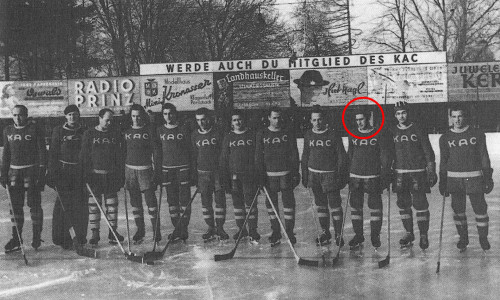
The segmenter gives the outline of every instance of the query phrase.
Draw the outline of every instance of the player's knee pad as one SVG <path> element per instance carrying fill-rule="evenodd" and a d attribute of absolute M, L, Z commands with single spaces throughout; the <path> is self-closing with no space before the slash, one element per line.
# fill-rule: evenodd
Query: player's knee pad
<path fill-rule="evenodd" d="M 183 186 L 189 186 L 190 176 L 190 169 L 186 167 L 184 168 L 180 168 L 178 172 L 178 180 L 180 185 Z"/>
<path fill-rule="evenodd" d="M 382 209 L 382 199 L 380 194 L 378 193 L 370 193 L 372 194 L 368 194 L 368 207 L 371 209 Z"/>
<path fill-rule="evenodd" d="M 198 172 L 198 186 L 199 192 L 203 195 L 208 195 L 213 193 L 214 191 L 214 186 L 213 173 L 209 172 Z"/>
<path fill-rule="evenodd" d="M 417 211 L 427 210 L 429 206 L 426 196 L 425 192 L 421 191 L 422 192 L 414 193 L 413 196 L 413 206 Z"/>
<path fill-rule="evenodd" d="M 355 177 L 350 177 L 349 184 L 349 188 L 351 192 L 362 191 L 363 189 L 363 179 Z"/>
<path fill-rule="evenodd" d="M 395 177 L 395 180 L 393 186 L 393 192 L 400 194 L 403 190 L 404 192 L 404 174 L 400 173 L 397 173 Z"/>

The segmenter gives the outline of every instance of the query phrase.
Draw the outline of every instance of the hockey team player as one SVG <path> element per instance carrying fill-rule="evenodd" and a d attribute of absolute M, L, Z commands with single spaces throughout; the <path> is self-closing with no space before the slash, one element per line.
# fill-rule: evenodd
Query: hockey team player
<path fill-rule="evenodd" d="M 355 235 L 349 243 L 351 250 L 358 249 L 364 241 L 363 224 L 363 215 L 364 193 L 368 193 L 368 206 L 370 210 L 371 244 L 376 248 L 381 247 L 380 236 L 382 222 L 382 205 L 381 192 L 389 186 L 391 180 L 390 169 L 392 161 L 390 161 L 390 137 L 387 134 L 381 133 L 368 139 L 360 139 L 349 136 L 348 153 L 350 164 L 350 183 L 349 187 L 351 195 L 350 197 L 351 215 L 352 223 Z M 357 129 L 352 133 L 359 137 L 368 137 L 372 135 L 376 132 L 375 128 L 370 125 L 369 120 L 372 113 L 368 111 L 364 111 L 355 114 Z"/>
<path fill-rule="evenodd" d="M 326 245 L 330 244 L 331 234 L 329 229 L 330 225 L 329 205 L 331 208 L 331 214 L 333 221 L 333 225 L 335 232 L 335 240 L 337 245 L 343 245 L 344 241 L 340 238 L 343 218 L 342 202 L 340 191 L 348 183 L 348 162 L 346 152 L 340 136 L 337 132 L 327 126 L 324 112 L 319 107 L 315 107 L 311 113 L 311 123 L 314 127 L 305 133 L 304 138 L 304 147 L 301 161 L 302 171 L 302 182 L 305 188 L 310 187 L 314 195 L 319 221 L 322 231 L 321 235 L 316 240 L 317 245 Z"/>
<path fill-rule="evenodd" d="M 397 204 L 400 210 L 400 214 L 403 226 L 406 231 L 405 235 L 400 240 L 401 248 L 410 247 L 415 239 L 413 228 L 413 221 L 412 204 L 415 209 L 417 222 L 420 233 L 420 248 L 424 250 L 429 247 L 428 234 L 430 213 L 428 209 L 429 205 L 426 197 L 426 193 L 430 193 L 430 187 L 434 186 L 437 182 L 437 177 L 435 165 L 435 156 L 427 134 L 415 122 L 410 122 L 408 118 L 409 112 L 409 108 L 407 103 L 402 101 L 397 103 L 394 109 L 395 114 L 398 124 L 391 128 L 394 145 L 394 168 L 396 175 L 393 189 L 397 194 Z"/>
<path fill-rule="evenodd" d="M 24 223 L 24 195 L 26 191 L 27 204 L 30 209 L 33 232 L 32 247 L 37 250 L 40 246 L 42 241 L 41 236 L 43 221 L 43 211 L 41 205 L 41 192 L 44 188 L 46 176 L 46 151 L 44 133 L 37 125 L 32 122 L 28 121 L 28 109 L 22 105 L 17 105 L 13 108 L 12 113 L 14 124 L 6 127 L 3 132 L 4 147 L 2 157 L 1 175 L 0 180 L 3 187 L 8 188 L 11 196 L 12 206 L 11 214 L 12 228 L 12 238 L 5 246 L 5 253 L 19 250 L 21 242 L 18 237 L 16 229 L 15 222 L 19 231 L 19 236 L 21 236 Z"/>
<path fill-rule="evenodd" d="M 487 212 L 487 205 L 484 194 L 489 194 L 493 190 L 492 170 L 487 149 L 485 135 L 481 130 L 470 127 L 469 122 L 469 113 L 465 108 L 459 107 L 450 108 L 450 115 L 452 123 L 452 128 L 440 137 L 439 141 L 441 157 L 439 175 L 440 175 L 439 190 L 442 195 L 451 194 L 452 206 L 454 213 L 454 219 L 458 233 L 460 237 L 457 246 L 461 251 L 465 250 L 469 242 L 468 237 L 468 228 L 466 214 L 466 195 L 468 195 L 475 215 L 480 244 L 483 250 L 490 250 L 490 244 L 487 238 L 489 218 Z"/>
<path fill-rule="evenodd" d="M 57 190 L 59 199 L 55 201 L 52 220 L 52 239 L 55 245 L 59 245 L 65 249 L 71 249 L 74 244 L 78 248 L 77 243 L 81 245 L 87 243 L 88 211 L 87 202 L 84 198 L 84 192 L 80 174 L 81 167 L 78 158 L 81 148 L 83 134 L 85 130 L 80 121 L 80 111 L 76 105 L 69 105 L 64 110 L 66 121 L 63 125 L 56 126 L 53 130 L 50 144 L 47 175 L 47 185 Z M 71 241 L 71 236 L 69 230 L 72 226 L 76 235 L 75 240 Z"/>
<path fill-rule="evenodd" d="M 159 230 L 159 221 L 157 224 L 158 210 L 157 200 L 155 195 L 156 185 L 154 182 L 153 157 L 154 150 L 153 131 L 149 123 L 149 118 L 142 106 L 138 104 L 133 104 L 130 108 L 131 127 L 127 129 L 123 132 L 126 153 L 125 158 L 125 189 L 129 191 L 131 206 L 137 230 L 133 237 L 134 244 L 141 244 L 145 235 L 145 230 L 144 213 L 142 201 L 143 195 L 147 206 L 153 230 L 153 235 L 156 242 L 161 241 L 161 234 Z"/>
<path fill-rule="evenodd" d="M 293 190 L 300 182 L 298 149 L 296 139 L 294 133 L 290 130 L 283 127 L 282 113 L 279 108 L 275 107 L 270 109 L 268 114 L 269 126 L 258 132 L 256 138 L 256 145 L 255 162 L 259 184 L 267 188 L 271 199 L 278 211 L 278 191 L 282 194 L 283 207 L 285 220 L 285 230 L 292 244 L 296 243 L 295 233 L 293 232 L 295 224 L 295 201 Z M 280 244 L 281 232 L 278 217 L 274 212 L 271 205 L 267 199 L 266 204 L 271 223 L 272 235 L 268 238 L 272 246 Z"/>
<path fill-rule="evenodd" d="M 255 178 L 255 133 L 247 127 L 245 116 L 241 110 L 234 110 L 231 114 L 231 123 L 232 131 L 226 134 L 222 143 L 220 162 L 221 177 L 223 181 L 224 188 L 230 189 L 233 202 L 236 224 L 242 232 L 241 237 L 249 236 L 251 242 L 257 243 L 260 239 L 260 235 L 257 231 L 258 217 L 258 211 L 256 203 L 250 211 L 254 196 L 257 190 L 257 184 Z M 249 210 L 248 225 L 248 230 L 243 228 L 244 220 Z M 238 232 L 233 237 L 236 241 L 238 238 Z"/>
<path fill-rule="evenodd" d="M 198 127 L 191 135 L 192 149 L 193 150 L 192 157 L 191 171 L 192 181 L 196 182 L 201 195 L 203 217 L 208 227 L 207 231 L 201 236 L 206 243 L 218 237 L 221 241 L 229 239 L 229 235 L 225 231 L 223 227 L 225 222 L 226 210 L 226 203 L 225 192 L 221 185 L 219 166 L 219 162 L 221 143 L 223 138 L 221 132 L 214 126 L 211 112 L 205 108 L 200 108 L 195 112 L 195 116 Z M 215 196 L 215 224 L 214 221 L 213 196 Z"/>
<path fill-rule="evenodd" d="M 123 143 L 121 133 L 112 126 L 113 113 L 110 109 L 104 108 L 99 111 L 99 125 L 88 129 L 83 136 L 82 147 L 80 153 L 80 160 L 82 165 L 84 182 L 89 184 L 100 206 L 104 204 L 106 208 L 106 216 L 116 234 L 118 242 L 110 229 L 108 235 L 109 243 L 114 244 L 124 241 L 124 237 L 117 233 L 118 202 L 117 193 L 124 185 L 123 154 Z M 89 210 L 89 226 L 92 232 L 92 236 L 88 243 L 96 247 L 100 239 L 100 229 L 101 213 L 91 195 L 89 194 L 88 204 Z"/>
<path fill-rule="evenodd" d="M 154 159 L 155 163 L 156 181 L 161 183 L 166 189 L 171 221 L 175 228 L 173 232 L 169 234 L 168 239 L 174 241 L 181 240 L 185 241 L 188 237 L 188 226 L 190 219 L 191 207 L 188 207 L 190 196 L 190 178 L 191 142 L 189 132 L 186 128 L 178 123 L 178 113 L 176 107 L 170 103 L 165 103 L 162 108 L 163 119 L 165 123 L 156 129 L 155 140 L 159 151 L 154 152 L 158 155 Z M 186 212 L 180 222 L 180 226 L 177 226 L 178 221 L 184 212 Z"/>

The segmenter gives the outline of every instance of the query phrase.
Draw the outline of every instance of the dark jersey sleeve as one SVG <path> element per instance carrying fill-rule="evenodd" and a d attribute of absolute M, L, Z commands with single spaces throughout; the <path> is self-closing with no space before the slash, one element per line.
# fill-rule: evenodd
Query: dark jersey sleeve
<path fill-rule="evenodd" d="M 349 167 L 349 159 L 344 146 L 341 136 L 336 131 L 335 133 L 334 142 L 337 146 L 336 149 L 338 160 L 338 171 L 340 175 L 348 173 Z"/>
<path fill-rule="evenodd" d="M 392 164 L 394 159 L 394 151 L 395 153 L 394 145 L 391 132 L 386 130 L 382 130 L 380 134 L 381 135 L 380 140 L 381 140 L 380 145 L 380 155 L 381 169 L 384 170 L 388 170 L 392 168 Z"/>
<path fill-rule="evenodd" d="M 263 131 L 259 130 L 256 135 L 256 139 L 255 144 L 256 144 L 255 151 L 255 166 L 257 174 L 257 176 L 263 176 L 265 173 L 264 159 L 263 150 Z"/>
<path fill-rule="evenodd" d="M 61 127 L 57 125 L 53 130 L 50 143 L 48 157 L 48 172 L 55 173 L 59 172 L 58 171 L 58 166 L 59 166 L 58 162 L 60 155 L 60 149 L 61 147 L 60 142 L 61 140 L 60 135 L 60 131 Z"/>
<path fill-rule="evenodd" d="M 83 174 L 87 174 L 91 173 L 91 166 L 92 166 L 90 157 L 91 153 L 91 135 L 90 133 L 91 129 L 88 129 L 83 135 L 82 140 L 82 144 L 79 156 L 79 160 L 81 165 Z"/>
<path fill-rule="evenodd" d="M 5 128 L 3 132 L 4 150 L 3 148 L 2 159 L 1 176 L 5 178 L 8 176 L 8 172 L 10 167 L 10 158 L 11 153 L 10 148 L 10 143 L 8 142 L 7 133 L 7 128 Z"/>
<path fill-rule="evenodd" d="M 161 172 L 162 168 L 162 154 L 163 156 L 162 149 L 162 145 L 161 141 L 159 137 L 159 127 L 152 129 L 153 133 L 152 132 L 153 152 L 153 157 L 154 169 L 156 173 Z"/>
<path fill-rule="evenodd" d="M 310 153 L 309 138 L 309 132 L 308 132 L 304 135 L 303 146 L 303 150 L 301 160 L 301 170 L 304 177 L 304 174 L 307 174 L 308 169 L 309 157 Z"/>
<path fill-rule="evenodd" d="M 427 164 L 436 162 L 435 161 L 435 154 L 432 148 L 429 138 L 428 134 L 426 131 L 419 127 L 419 129 L 421 137 L 421 143 L 422 149 L 424 153 L 426 161 Z"/>
<path fill-rule="evenodd" d="M 190 136 L 190 147 L 192 148 L 191 151 L 191 171 L 193 172 L 197 172 L 197 165 L 199 152 L 197 147 L 196 144 L 196 132 L 192 132 L 192 133 Z"/>
<path fill-rule="evenodd" d="M 487 148 L 486 142 L 486 138 L 484 132 L 480 132 L 478 135 L 478 149 L 480 153 L 482 169 L 487 169 L 491 168 L 491 164 Z"/>
<path fill-rule="evenodd" d="M 43 129 L 37 125 L 36 130 L 37 144 L 38 156 L 38 160 L 39 166 L 44 167 L 48 166 L 47 165 L 47 151 L 45 141 L 45 135 Z"/>
<path fill-rule="evenodd" d="M 290 144 L 291 150 L 290 148 L 291 157 L 291 161 L 290 159 L 291 165 L 291 171 L 295 173 L 299 173 L 300 163 L 298 149 L 296 136 L 292 130 L 289 130 L 290 140 Z"/>
<path fill-rule="evenodd" d="M 440 137 L 439 141 L 440 151 L 440 166 L 439 173 L 445 176 L 447 172 L 447 168 L 446 168 L 449 156 L 449 150 L 446 139 L 446 134 L 444 134 Z"/>

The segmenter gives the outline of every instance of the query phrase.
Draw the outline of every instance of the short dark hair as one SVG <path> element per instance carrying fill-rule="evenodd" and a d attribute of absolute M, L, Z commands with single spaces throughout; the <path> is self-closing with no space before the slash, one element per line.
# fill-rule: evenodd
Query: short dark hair
<path fill-rule="evenodd" d="M 359 114 L 363 115 L 366 119 L 366 120 L 370 120 L 371 115 L 371 111 L 366 109 L 361 109 L 357 111 L 356 111 L 354 115 L 358 115 Z"/>
<path fill-rule="evenodd" d="M 450 106 L 449 115 L 450 117 L 453 111 L 462 111 L 464 116 L 467 118 L 469 118 L 470 114 L 470 111 L 466 106 L 462 105 L 457 105 L 459 104 Z"/>
<path fill-rule="evenodd" d="M 114 114 L 112 110 L 108 108 L 104 108 L 100 110 L 98 114 L 99 117 L 102 118 L 103 118 L 106 113 L 110 113 L 112 115 Z"/>
<path fill-rule="evenodd" d="M 231 116 L 237 115 L 243 118 L 244 120 L 246 117 L 246 116 L 244 112 L 244 111 L 237 109 L 233 109 L 230 114 L 231 118 L 233 117 Z"/>
<path fill-rule="evenodd" d="M 28 110 L 26 106 L 18 104 L 19 105 L 15 105 L 14 108 L 14 109 L 16 108 L 20 109 L 20 113 L 23 115 L 28 116 Z"/>
<path fill-rule="evenodd" d="M 172 110 L 170 111 L 176 114 L 177 114 L 177 109 L 175 105 L 171 103 L 165 103 L 164 105 L 163 103 L 162 110 L 162 114 L 164 110 L 167 109 Z"/>
<path fill-rule="evenodd" d="M 130 113 L 135 110 L 135 111 L 139 111 L 141 114 L 145 114 L 145 110 L 144 107 L 138 104 L 135 103 L 131 105 L 129 112 Z"/>
<path fill-rule="evenodd" d="M 268 111 L 268 117 L 270 117 L 272 113 L 272 112 L 281 113 L 282 113 L 282 112 L 281 108 L 280 108 L 276 106 L 272 106 L 274 107 L 270 107 Z"/>
<path fill-rule="evenodd" d="M 210 110 L 204 107 L 200 108 L 195 111 L 195 115 L 201 115 L 210 116 Z"/>
<path fill-rule="evenodd" d="M 313 113 L 317 113 L 322 115 L 323 116 L 324 116 L 324 112 L 320 105 L 314 105 L 312 110 L 311 112 L 311 116 Z"/>

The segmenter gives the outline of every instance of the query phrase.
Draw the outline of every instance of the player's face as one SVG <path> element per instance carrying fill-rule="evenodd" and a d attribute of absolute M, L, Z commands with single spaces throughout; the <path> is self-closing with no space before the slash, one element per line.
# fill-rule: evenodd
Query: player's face
<path fill-rule="evenodd" d="M 451 114 L 451 118 L 454 128 L 459 129 L 460 129 L 466 126 L 464 113 L 460 110 L 456 111 L 452 111 Z"/>
<path fill-rule="evenodd" d="M 28 117 L 26 114 L 24 114 L 21 108 L 14 108 L 12 112 L 13 118 L 13 120 L 16 126 L 22 126 L 26 125 Z"/>
<path fill-rule="evenodd" d="M 204 115 L 196 115 L 196 121 L 200 129 L 204 131 L 209 130 L 211 127 L 211 123 L 209 117 L 203 114 Z"/>
<path fill-rule="evenodd" d="M 112 120 L 113 116 L 114 115 L 108 112 L 107 112 L 103 115 L 104 116 L 99 118 L 99 126 L 103 129 L 107 129 L 110 127 Z"/>
<path fill-rule="evenodd" d="M 78 123 L 80 118 L 80 114 L 77 112 L 71 112 L 67 114 L 66 113 L 65 117 L 67 121 L 67 124 L 71 126 L 76 124 Z"/>
<path fill-rule="evenodd" d="M 176 113 L 174 112 L 170 109 L 164 109 L 163 112 L 163 117 L 166 123 L 166 124 L 173 125 L 176 123 Z"/>
<path fill-rule="evenodd" d="M 142 125 L 143 125 L 143 119 L 140 111 L 138 110 L 132 110 L 131 112 L 131 116 L 132 124 L 134 127 L 138 127 Z"/>
<path fill-rule="evenodd" d="M 326 126 L 326 123 L 324 122 L 323 115 L 320 113 L 312 113 L 311 116 L 311 124 L 313 125 L 313 129 L 316 130 L 324 130 Z"/>
<path fill-rule="evenodd" d="M 242 131 L 244 128 L 244 123 L 243 118 L 239 115 L 233 115 L 231 120 L 231 124 L 234 130 L 238 131 Z"/>
<path fill-rule="evenodd" d="M 398 110 L 395 114 L 396 119 L 398 120 L 399 124 L 406 124 L 408 117 L 407 111 L 403 110 Z"/>
<path fill-rule="evenodd" d="M 268 119 L 270 123 L 270 127 L 277 128 L 281 128 L 282 122 L 281 113 L 279 112 L 275 112 L 273 111 L 269 117 L 268 118 Z"/>
<path fill-rule="evenodd" d="M 367 128 L 367 124 L 368 124 L 367 120 L 363 114 L 357 114 L 356 117 L 356 123 L 358 127 L 359 130 L 363 130 Z"/>

